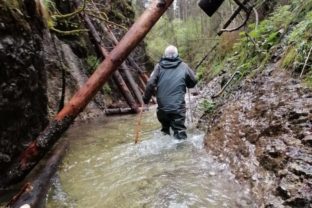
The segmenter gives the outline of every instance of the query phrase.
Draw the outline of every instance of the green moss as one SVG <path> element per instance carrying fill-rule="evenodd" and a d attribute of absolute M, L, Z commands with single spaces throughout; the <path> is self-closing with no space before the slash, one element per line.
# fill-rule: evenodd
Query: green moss
<path fill-rule="evenodd" d="M 202 101 L 199 105 L 202 110 L 206 112 L 204 113 L 211 113 L 216 109 L 216 105 L 213 101 L 209 100 L 206 100 L 206 99 Z"/>
<path fill-rule="evenodd" d="M 312 88 L 312 72 L 311 70 L 307 76 L 304 81 L 305 81 L 306 85 L 310 88 Z"/>
<path fill-rule="evenodd" d="M 290 68 L 294 62 L 296 58 L 297 54 L 296 49 L 293 47 L 289 47 L 284 56 L 283 57 L 281 64 L 282 67 L 288 69 L 286 68 Z"/>
<path fill-rule="evenodd" d="M 288 42 L 291 43 L 296 43 L 302 39 L 307 39 L 311 37 L 312 29 L 312 11 L 309 11 L 304 18 L 300 23 L 295 26 L 291 33 L 288 37 Z"/>
<path fill-rule="evenodd" d="M 134 11 L 132 6 L 132 2 L 128 0 L 115 0 L 110 3 L 110 6 L 105 9 L 105 11 L 110 19 L 110 21 L 112 21 L 118 24 L 130 26 L 132 23 L 133 22 L 128 20 L 133 20 L 135 17 L 135 11 Z"/>
<path fill-rule="evenodd" d="M 105 94 L 110 95 L 112 92 L 112 90 L 108 83 L 107 83 L 103 86 L 103 90 Z"/>
<path fill-rule="evenodd" d="M 0 0 L 0 3 L 5 5 L 11 9 L 19 9 L 21 8 L 21 4 L 20 0 L 2 0 L 1 2 Z M 2 2 L 3 1 L 3 4 Z"/>
<path fill-rule="evenodd" d="M 85 59 L 85 60 L 87 64 L 88 68 L 88 71 L 91 75 L 100 63 L 100 61 L 96 56 L 92 55 L 91 55 L 89 56 Z"/>

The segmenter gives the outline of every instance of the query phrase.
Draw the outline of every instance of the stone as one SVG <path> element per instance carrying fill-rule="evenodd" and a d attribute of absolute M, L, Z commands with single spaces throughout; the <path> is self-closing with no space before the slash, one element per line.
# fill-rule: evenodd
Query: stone
<path fill-rule="evenodd" d="M 308 135 L 306 136 L 302 139 L 302 143 L 304 144 L 308 144 L 308 145 L 312 146 L 312 135 Z"/>

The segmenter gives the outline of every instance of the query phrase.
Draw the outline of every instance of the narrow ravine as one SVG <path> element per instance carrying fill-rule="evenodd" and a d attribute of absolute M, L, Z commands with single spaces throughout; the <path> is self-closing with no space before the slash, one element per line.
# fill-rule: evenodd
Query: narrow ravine
<path fill-rule="evenodd" d="M 136 116 L 113 117 L 103 120 L 92 121 L 88 123 L 74 125 L 65 136 L 71 143 L 70 149 L 54 180 L 52 188 L 48 196 L 47 208 L 62 207 L 166 207 L 232 207 L 255 207 L 248 187 L 238 183 L 230 172 L 227 165 L 216 162 L 213 157 L 207 154 L 203 144 L 204 132 L 189 130 L 189 138 L 185 141 L 180 142 L 168 136 L 162 136 L 159 131 L 159 127 L 154 110 L 143 114 L 142 141 L 137 145 L 133 143 Z"/>

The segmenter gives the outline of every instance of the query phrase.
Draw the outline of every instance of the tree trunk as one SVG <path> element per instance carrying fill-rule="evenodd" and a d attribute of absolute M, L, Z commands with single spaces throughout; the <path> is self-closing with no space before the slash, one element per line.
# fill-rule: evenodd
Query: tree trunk
<path fill-rule="evenodd" d="M 122 93 L 127 103 L 130 107 L 132 109 L 132 113 L 139 113 L 138 106 L 135 101 L 135 100 L 132 95 L 123 78 L 119 71 L 115 71 L 113 74 L 113 78 L 115 82 L 116 83 L 118 88 Z"/>
<path fill-rule="evenodd" d="M 128 114 L 134 111 L 130 108 L 114 108 L 112 109 L 106 109 L 105 112 L 106 115 L 110 115 L 123 114 Z"/>
<path fill-rule="evenodd" d="M 126 101 L 132 110 L 132 112 L 138 112 L 138 107 L 131 93 L 119 71 L 115 71 L 113 74 L 113 78 L 119 89 L 122 93 Z M 96 30 L 90 19 L 87 15 L 81 15 L 84 19 L 87 27 L 90 31 L 91 35 L 92 35 L 98 50 L 104 58 L 108 57 L 109 53 L 104 47 L 102 44 L 102 42 L 100 36 Z M 79 6 L 78 4 L 77 7 Z"/>
<path fill-rule="evenodd" d="M 146 83 L 147 83 L 148 77 L 146 74 L 130 56 L 128 56 L 127 59 L 134 69 L 136 69 L 141 77 L 142 77 L 145 82 Z M 115 35 L 113 33 L 106 25 L 102 24 L 101 23 L 101 27 L 103 31 L 107 34 L 109 38 L 113 43 L 115 45 L 117 45 L 119 42 Z"/>
<path fill-rule="evenodd" d="M 51 153 L 51 155 L 48 159 L 45 165 L 36 177 L 29 182 L 26 183 L 18 194 L 14 196 L 7 206 L 11 208 L 18 208 L 26 204 L 30 205 L 30 207 L 42 207 L 45 202 L 46 196 L 50 186 L 51 180 L 57 170 L 58 166 L 66 152 L 68 148 L 69 144 L 67 141 L 63 141 L 56 146 Z"/>
<path fill-rule="evenodd" d="M 150 6 L 133 25 L 119 43 L 99 66 L 97 69 L 87 81 L 56 116 L 47 127 L 26 149 L 12 164 L 8 169 L 2 171 L 0 179 L 0 187 L 22 180 L 67 129 L 77 116 L 81 112 L 96 93 L 122 63 L 130 53 L 143 39 L 153 26 L 163 14 L 173 1 L 174 0 L 165 0 L 165 6 L 160 5 L 156 0 Z"/>
<path fill-rule="evenodd" d="M 144 103 L 143 102 L 142 95 L 139 90 L 138 87 L 138 86 L 133 78 L 132 74 L 131 74 L 130 69 L 127 65 L 126 62 L 123 62 L 120 69 L 124 74 L 125 75 L 134 94 L 140 104 Z M 118 40 L 117 39 L 111 30 L 108 29 L 104 23 L 101 23 L 100 25 L 103 31 L 107 34 L 109 38 L 113 43 L 113 45 L 117 45 L 118 44 Z M 98 37 L 96 41 L 97 41 L 99 45 L 101 42 L 100 36 L 98 34 L 94 28 L 94 27 L 88 15 L 85 15 L 84 18 L 87 24 L 90 29 L 93 28 L 92 30 L 95 31 L 91 33 L 93 33 Z M 94 7 L 95 11 L 98 11 L 97 7 L 95 5 Z M 130 57 L 126 58 L 129 59 L 129 58 Z"/>

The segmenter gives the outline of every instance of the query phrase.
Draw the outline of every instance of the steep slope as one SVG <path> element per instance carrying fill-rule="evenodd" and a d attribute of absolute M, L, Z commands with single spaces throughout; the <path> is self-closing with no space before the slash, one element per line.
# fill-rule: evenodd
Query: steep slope
<path fill-rule="evenodd" d="M 249 181 L 260 207 L 310 207 L 312 203 L 311 155 L 312 151 L 311 143 L 312 135 L 312 110 L 311 70 L 312 57 L 308 55 L 312 45 L 312 20 L 311 15 L 312 1 L 291 1 L 278 5 L 270 15 L 260 22 L 258 26 L 252 24 L 246 32 L 241 32 L 240 38 L 231 51 L 213 60 L 210 64 L 210 70 L 202 71 L 206 80 L 202 86 L 201 100 L 196 112 L 206 111 L 200 120 L 199 125 L 207 129 L 205 143 L 208 151 L 217 156 L 220 160 L 228 162 L 239 180 Z M 212 99 L 236 71 L 238 72 L 223 93 L 216 98 Z"/>
<path fill-rule="evenodd" d="M 47 86 L 46 79 L 46 71 L 44 66 L 43 47 L 42 43 L 43 37 L 43 24 L 34 11 L 35 9 L 34 5 L 21 3 L 21 1 L 13 1 L 9 4 L 8 1 L 0 1 L 0 60 L 1 64 L 0 77 L 0 170 L 8 165 L 14 156 L 24 148 L 27 143 L 43 129 L 47 123 L 47 103 L 46 90 Z"/>

